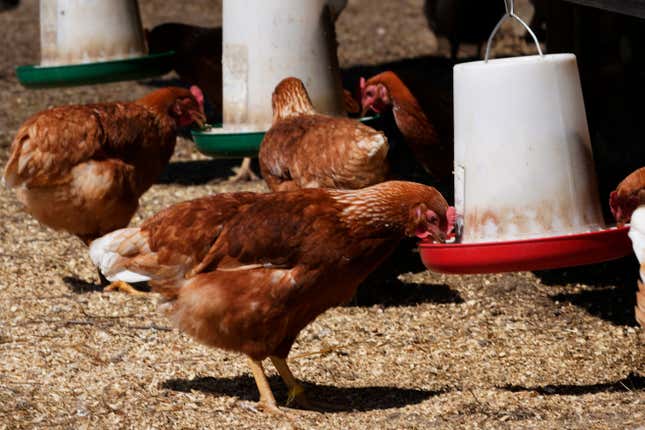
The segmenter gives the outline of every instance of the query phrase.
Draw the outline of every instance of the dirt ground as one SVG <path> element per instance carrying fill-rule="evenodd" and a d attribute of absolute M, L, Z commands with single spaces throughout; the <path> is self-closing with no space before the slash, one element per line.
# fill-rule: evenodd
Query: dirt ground
<path fill-rule="evenodd" d="M 204 347 L 176 330 L 156 310 L 156 298 L 102 293 L 85 248 L 71 236 L 44 228 L 22 212 L 12 192 L 0 189 L 0 397 L 0 429 L 45 428 L 336 428 L 480 428 L 645 429 L 645 334 L 633 321 L 636 263 L 632 258 L 590 267 L 532 273 L 450 276 L 424 271 L 416 258 L 400 267 L 401 277 L 388 281 L 371 279 L 351 305 L 330 310 L 302 332 L 291 354 L 292 369 L 306 383 L 312 396 L 337 406 L 334 411 L 320 412 L 286 409 L 287 417 L 277 418 L 258 413 L 253 407 L 258 395 L 244 358 L 238 355 Z M 151 88 L 136 82 L 49 90 L 26 90 L 17 83 L 14 66 L 39 62 L 38 13 L 37 0 L 24 0 L 17 10 L 0 13 L 0 165 L 4 165 L 13 135 L 27 116 L 52 105 L 138 97 Z M 421 13 L 422 0 L 380 2 L 353 0 L 338 21 L 341 65 L 373 64 L 421 55 L 446 54 L 448 45 L 430 32 Z M 216 180 L 230 174 L 231 162 L 212 161 L 194 151 L 191 142 L 182 140 L 166 175 L 143 197 L 133 225 L 166 206 L 186 199 L 234 189 L 266 190 L 261 181 L 236 185 Z M 221 13 L 211 0 L 184 1 L 139 0 L 145 27 L 172 20 L 205 25 L 220 23 Z M 272 367 L 267 365 L 278 401 L 283 404 L 287 393 Z M 510 40 L 518 53 L 527 49 L 523 41 Z"/>

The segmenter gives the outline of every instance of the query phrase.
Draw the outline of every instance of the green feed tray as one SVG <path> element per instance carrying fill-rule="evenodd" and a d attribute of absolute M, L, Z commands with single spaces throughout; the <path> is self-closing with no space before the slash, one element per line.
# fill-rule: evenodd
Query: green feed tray
<path fill-rule="evenodd" d="M 201 130 L 191 130 L 192 137 L 199 151 L 214 158 L 232 158 L 255 157 L 258 153 L 260 144 L 264 136 L 265 131 L 245 132 L 217 133 L 209 132 L 209 130 L 221 128 L 221 123 Z"/>
<path fill-rule="evenodd" d="M 16 68 L 16 72 L 19 82 L 27 88 L 45 88 L 87 85 L 121 81 L 134 80 L 162 75 L 172 70 L 172 60 L 174 56 L 174 50 L 163 53 L 153 54 L 145 56 L 118 60 L 58 66 L 23 65 Z"/>
<path fill-rule="evenodd" d="M 258 155 L 260 145 L 265 133 L 264 131 L 247 132 L 215 133 L 207 131 L 214 129 L 221 128 L 221 123 L 201 130 L 192 130 L 191 133 L 198 150 L 204 154 L 216 158 L 232 158 L 255 157 Z M 371 126 L 377 120 L 379 116 L 373 116 L 360 118 L 359 121 Z"/>

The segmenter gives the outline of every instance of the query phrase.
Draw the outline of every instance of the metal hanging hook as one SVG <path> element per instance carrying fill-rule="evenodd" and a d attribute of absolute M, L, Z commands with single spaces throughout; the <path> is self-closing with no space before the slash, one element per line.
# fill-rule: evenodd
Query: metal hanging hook
<path fill-rule="evenodd" d="M 498 22 L 494 28 L 488 40 L 484 60 L 487 64 L 489 57 L 492 40 L 504 21 L 508 18 L 515 19 L 520 22 L 527 31 L 528 31 L 536 45 L 539 54 L 542 58 L 544 55 L 538 40 L 536 36 L 529 26 L 517 15 L 515 14 L 514 5 L 514 0 L 504 0 L 505 7 L 506 13 Z"/>

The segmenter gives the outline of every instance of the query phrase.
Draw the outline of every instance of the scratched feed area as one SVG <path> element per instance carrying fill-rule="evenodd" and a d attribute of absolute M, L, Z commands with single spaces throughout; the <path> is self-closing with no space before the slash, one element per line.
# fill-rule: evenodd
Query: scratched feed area
<path fill-rule="evenodd" d="M 267 416 L 253 410 L 258 393 L 243 356 L 201 346 L 172 327 L 156 310 L 156 296 L 134 297 L 116 293 L 102 293 L 84 247 L 73 237 L 43 227 L 21 211 L 13 194 L 2 187 L 0 201 L 0 429 L 63 428 L 357 428 L 502 428 L 635 429 L 645 424 L 645 334 L 633 321 L 636 263 L 630 258 L 600 266 L 556 271 L 475 276 L 446 276 L 423 271 L 415 257 L 393 264 L 405 273 L 397 278 L 386 271 L 370 278 L 350 305 L 329 310 L 301 333 L 290 356 L 294 374 L 305 381 L 312 397 L 336 405 L 335 410 L 323 413 L 285 408 L 286 417 Z M 0 13 L 0 35 L 7 48 L 0 53 L 0 164 L 4 166 L 10 141 L 25 117 L 49 106 L 70 103 L 136 98 L 151 88 L 136 82 L 51 90 L 25 90 L 15 81 L 14 65 L 38 62 L 37 0 L 24 0 L 17 10 Z M 423 1 L 377 2 L 352 0 L 338 22 L 341 65 L 373 64 L 421 55 L 447 54 L 447 45 L 427 30 L 421 11 Z M 190 142 L 181 139 L 171 165 L 157 185 L 144 195 L 133 225 L 172 203 L 212 193 L 235 190 L 266 191 L 263 182 L 232 184 L 222 181 L 236 163 L 211 161 L 195 152 Z M 206 0 L 179 2 L 140 0 L 142 17 L 146 27 L 172 20 L 206 25 L 220 21 L 220 12 Z M 270 382 L 280 404 L 284 404 L 287 392 L 269 364 Z M 504 51 L 525 52 L 526 43 L 509 36 L 499 44 Z"/>

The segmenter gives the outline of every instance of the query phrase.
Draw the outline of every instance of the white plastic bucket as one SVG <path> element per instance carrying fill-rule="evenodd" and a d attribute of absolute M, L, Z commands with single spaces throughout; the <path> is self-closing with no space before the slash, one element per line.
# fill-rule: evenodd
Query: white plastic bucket
<path fill-rule="evenodd" d="M 454 67 L 455 205 L 459 220 L 463 223 L 461 242 L 468 243 L 507 241 L 587 232 L 605 228 L 600 205 L 591 146 L 576 58 L 573 54 L 543 55 L 538 44 L 539 55 L 500 59 L 488 61 L 491 40 L 504 19 L 512 17 L 524 25 L 537 43 L 535 36 L 524 22 L 514 14 L 514 6 L 511 0 L 507 5 L 507 13 L 493 30 L 486 51 L 486 60 L 459 64 Z"/>
<path fill-rule="evenodd" d="M 292 76 L 302 79 L 317 112 L 335 115 L 345 115 L 332 18 L 325 10 L 328 0 L 224 0 L 223 8 L 223 128 L 250 131 L 263 131 L 270 127 L 272 120 L 271 95 L 276 85 L 285 77 Z"/>
<path fill-rule="evenodd" d="M 41 65 L 45 66 L 94 62 L 142 56 L 146 52 L 142 27 L 137 0 L 40 0 L 41 49 Z"/>

